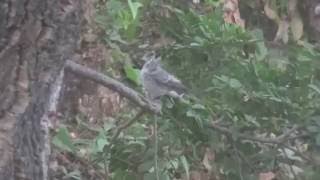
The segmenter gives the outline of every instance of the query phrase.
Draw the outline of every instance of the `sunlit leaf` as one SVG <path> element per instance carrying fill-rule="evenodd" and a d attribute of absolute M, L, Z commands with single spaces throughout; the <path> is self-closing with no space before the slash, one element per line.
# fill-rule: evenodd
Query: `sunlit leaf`
<path fill-rule="evenodd" d="M 106 144 L 107 145 L 110 143 L 106 140 L 108 139 L 103 138 L 99 138 L 98 140 L 97 138 L 97 148 L 98 152 L 103 152 L 103 150 Z"/>
<path fill-rule="evenodd" d="M 131 12 L 133 19 L 136 19 L 136 17 L 138 13 L 138 9 L 144 5 L 139 2 L 132 2 L 132 0 L 128 0 L 128 4 L 131 11 Z"/>
<path fill-rule="evenodd" d="M 277 42 L 281 40 L 284 44 L 287 44 L 289 39 L 289 22 L 285 19 L 283 19 L 279 21 L 278 28 L 276 35 L 274 39 L 275 42 Z"/>
<path fill-rule="evenodd" d="M 130 65 L 126 64 L 124 67 L 125 73 L 127 78 L 132 81 L 137 85 L 140 85 L 141 84 L 140 75 L 140 70 L 134 68 Z"/>
<path fill-rule="evenodd" d="M 300 12 L 295 11 L 293 15 L 292 16 L 290 23 L 290 25 L 291 31 L 293 35 L 293 39 L 296 41 L 300 39 L 302 37 L 303 33 L 303 24 L 302 19 L 299 13 Z"/>
<path fill-rule="evenodd" d="M 103 127 L 105 131 L 108 131 L 114 128 L 115 128 L 115 124 L 109 122 L 105 122 L 107 123 L 104 123 Z"/>
<path fill-rule="evenodd" d="M 242 84 L 240 83 L 241 82 L 236 79 L 231 78 L 229 84 L 230 82 L 230 86 L 233 88 L 238 89 L 242 87 Z"/>
<path fill-rule="evenodd" d="M 274 21 L 279 25 L 280 22 L 280 18 L 276 11 L 271 8 L 270 5 L 269 1 L 271 0 L 267 0 L 265 3 L 264 10 L 265 13 L 268 18 Z"/>

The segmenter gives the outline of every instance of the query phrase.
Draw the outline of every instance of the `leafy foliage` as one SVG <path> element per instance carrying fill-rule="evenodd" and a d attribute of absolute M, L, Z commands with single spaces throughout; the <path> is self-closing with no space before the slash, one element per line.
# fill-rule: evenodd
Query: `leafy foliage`
<path fill-rule="evenodd" d="M 70 137 L 69 132 L 66 128 L 67 127 L 61 127 L 58 131 L 54 138 L 53 137 L 52 143 L 56 146 L 62 150 L 70 152 L 74 152 L 75 150 L 74 144 L 72 142 Z"/>
<path fill-rule="evenodd" d="M 131 41 L 135 38 L 138 32 L 140 17 L 139 11 L 143 5 L 142 3 L 138 2 L 134 2 L 131 0 L 127 0 L 127 2 L 115 0 L 109 0 L 105 5 L 105 7 L 100 8 L 96 20 L 106 31 L 106 36 L 107 34 L 106 41 L 115 41 L 123 43 L 126 43 L 126 41 L 122 39 L 123 37 L 127 40 Z"/>
<path fill-rule="evenodd" d="M 313 45 L 303 41 L 289 42 L 285 45 L 272 45 L 264 39 L 263 29 L 256 27 L 246 30 L 238 26 L 224 23 L 221 11 L 217 8 L 212 12 L 201 15 L 190 9 L 180 9 L 171 7 L 170 16 L 161 17 L 158 27 L 163 35 L 173 38 L 176 43 L 171 46 L 161 49 L 164 64 L 169 71 L 173 72 L 190 88 L 188 96 L 182 101 L 178 101 L 167 98 L 163 99 L 163 115 L 159 118 L 149 115 L 139 118 L 139 122 L 120 134 L 116 142 L 112 142 L 115 124 L 108 122 L 101 128 L 95 131 L 96 135 L 89 143 L 79 143 L 75 148 L 66 133 L 66 129 L 58 133 L 53 143 L 63 150 L 73 152 L 79 150 L 84 147 L 89 148 L 89 158 L 103 169 L 107 166 L 113 179 L 155 179 L 154 153 L 156 148 L 150 135 L 151 127 L 151 121 L 158 118 L 158 131 L 159 149 L 157 161 L 161 179 L 172 179 L 178 176 L 192 177 L 192 170 L 199 170 L 204 169 L 224 179 L 257 179 L 260 172 L 289 170 L 284 174 L 285 178 L 298 176 L 305 179 L 314 179 L 320 176 L 316 166 L 302 158 L 304 153 L 313 152 L 315 159 L 319 158 L 320 134 L 320 121 L 319 117 L 320 99 L 320 87 L 318 61 L 320 54 Z M 133 40 L 139 26 L 141 7 L 158 8 L 150 6 L 149 2 L 133 2 L 128 0 L 126 5 L 121 1 L 110 0 L 106 5 L 105 15 L 98 16 L 98 22 L 105 25 L 106 33 L 110 39 L 125 44 L 124 37 L 128 40 Z M 294 127 L 301 127 L 288 135 L 286 142 L 266 143 L 251 138 L 272 138 L 281 136 Z M 127 78 L 139 85 L 139 71 L 130 65 L 125 65 L 124 69 Z M 135 116 L 131 113 L 123 114 L 116 118 L 127 122 Z M 227 130 L 220 130 L 212 126 L 215 122 Z M 218 6 L 215 0 L 206 2 Z M 297 34 L 295 40 L 300 39 L 301 35 Z M 213 152 L 209 153 L 205 150 L 210 148 Z M 293 164 L 287 163 L 284 159 L 289 160 Z M 302 137 L 292 139 L 295 135 Z M 303 149 L 301 152 L 295 149 Z"/>

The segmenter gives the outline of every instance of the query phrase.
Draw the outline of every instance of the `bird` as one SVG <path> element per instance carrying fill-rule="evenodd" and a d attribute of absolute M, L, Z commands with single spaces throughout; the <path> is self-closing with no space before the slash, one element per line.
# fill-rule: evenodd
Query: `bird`
<path fill-rule="evenodd" d="M 159 108 L 161 108 L 161 97 L 166 95 L 175 98 L 182 98 L 187 89 L 178 78 L 166 71 L 161 65 L 160 60 L 161 62 L 161 57 L 156 57 L 155 52 L 151 51 L 153 52 L 146 53 L 142 58 L 145 62 L 141 70 L 141 76 L 140 76 L 142 84 L 143 90 L 148 100 L 154 105 Z"/>

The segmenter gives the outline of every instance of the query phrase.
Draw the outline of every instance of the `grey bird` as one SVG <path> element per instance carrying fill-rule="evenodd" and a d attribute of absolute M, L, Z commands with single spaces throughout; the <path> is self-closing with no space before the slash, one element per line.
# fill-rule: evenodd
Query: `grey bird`
<path fill-rule="evenodd" d="M 154 52 L 150 52 L 152 53 L 148 53 L 142 58 L 145 62 L 145 63 L 142 68 L 141 73 L 141 80 L 144 92 L 145 93 L 147 98 L 155 105 L 161 109 L 161 102 L 160 98 L 163 96 L 167 95 L 176 98 L 181 98 L 182 96 L 186 91 L 186 87 L 181 83 L 181 81 L 171 74 L 162 68 L 160 62 L 161 58 L 160 57 L 156 57 Z"/>

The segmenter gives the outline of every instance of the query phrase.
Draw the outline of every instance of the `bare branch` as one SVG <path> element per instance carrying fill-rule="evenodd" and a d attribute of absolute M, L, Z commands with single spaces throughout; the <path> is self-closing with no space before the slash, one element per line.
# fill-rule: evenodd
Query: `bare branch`
<path fill-rule="evenodd" d="M 117 92 L 121 95 L 127 98 L 146 110 L 153 113 L 158 114 L 160 113 L 158 109 L 151 104 L 146 98 L 134 90 L 126 86 L 122 83 L 114 79 L 103 74 L 86 67 L 78 64 L 69 60 L 68 60 L 65 65 L 65 69 L 75 74 L 87 79 L 91 80 L 104 86 L 112 90 Z"/>
<path fill-rule="evenodd" d="M 123 130 L 130 126 L 140 118 L 145 112 L 144 110 L 140 110 L 133 118 L 122 125 L 120 125 L 117 129 L 115 133 L 112 137 L 111 139 L 111 143 L 113 143 L 117 138 Z"/>
<path fill-rule="evenodd" d="M 290 134 L 291 134 L 296 130 L 300 128 L 301 127 L 295 126 L 294 127 L 283 134 L 277 137 L 273 138 L 272 138 L 252 137 L 252 136 L 244 134 L 237 134 L 237 137 L 241 139 L 254 141 L 257 142 L 275 144 L 281 144 L 289 139 L 293 139 L 295 139 L 291 137 L 289 138 Z M 222 133 L 228 135 L 230 135 L 235 134 L 232 131 L 226 128 L 220 126 L 215 123 L 211 123 L 211 128 L 212 128 Z"/>

